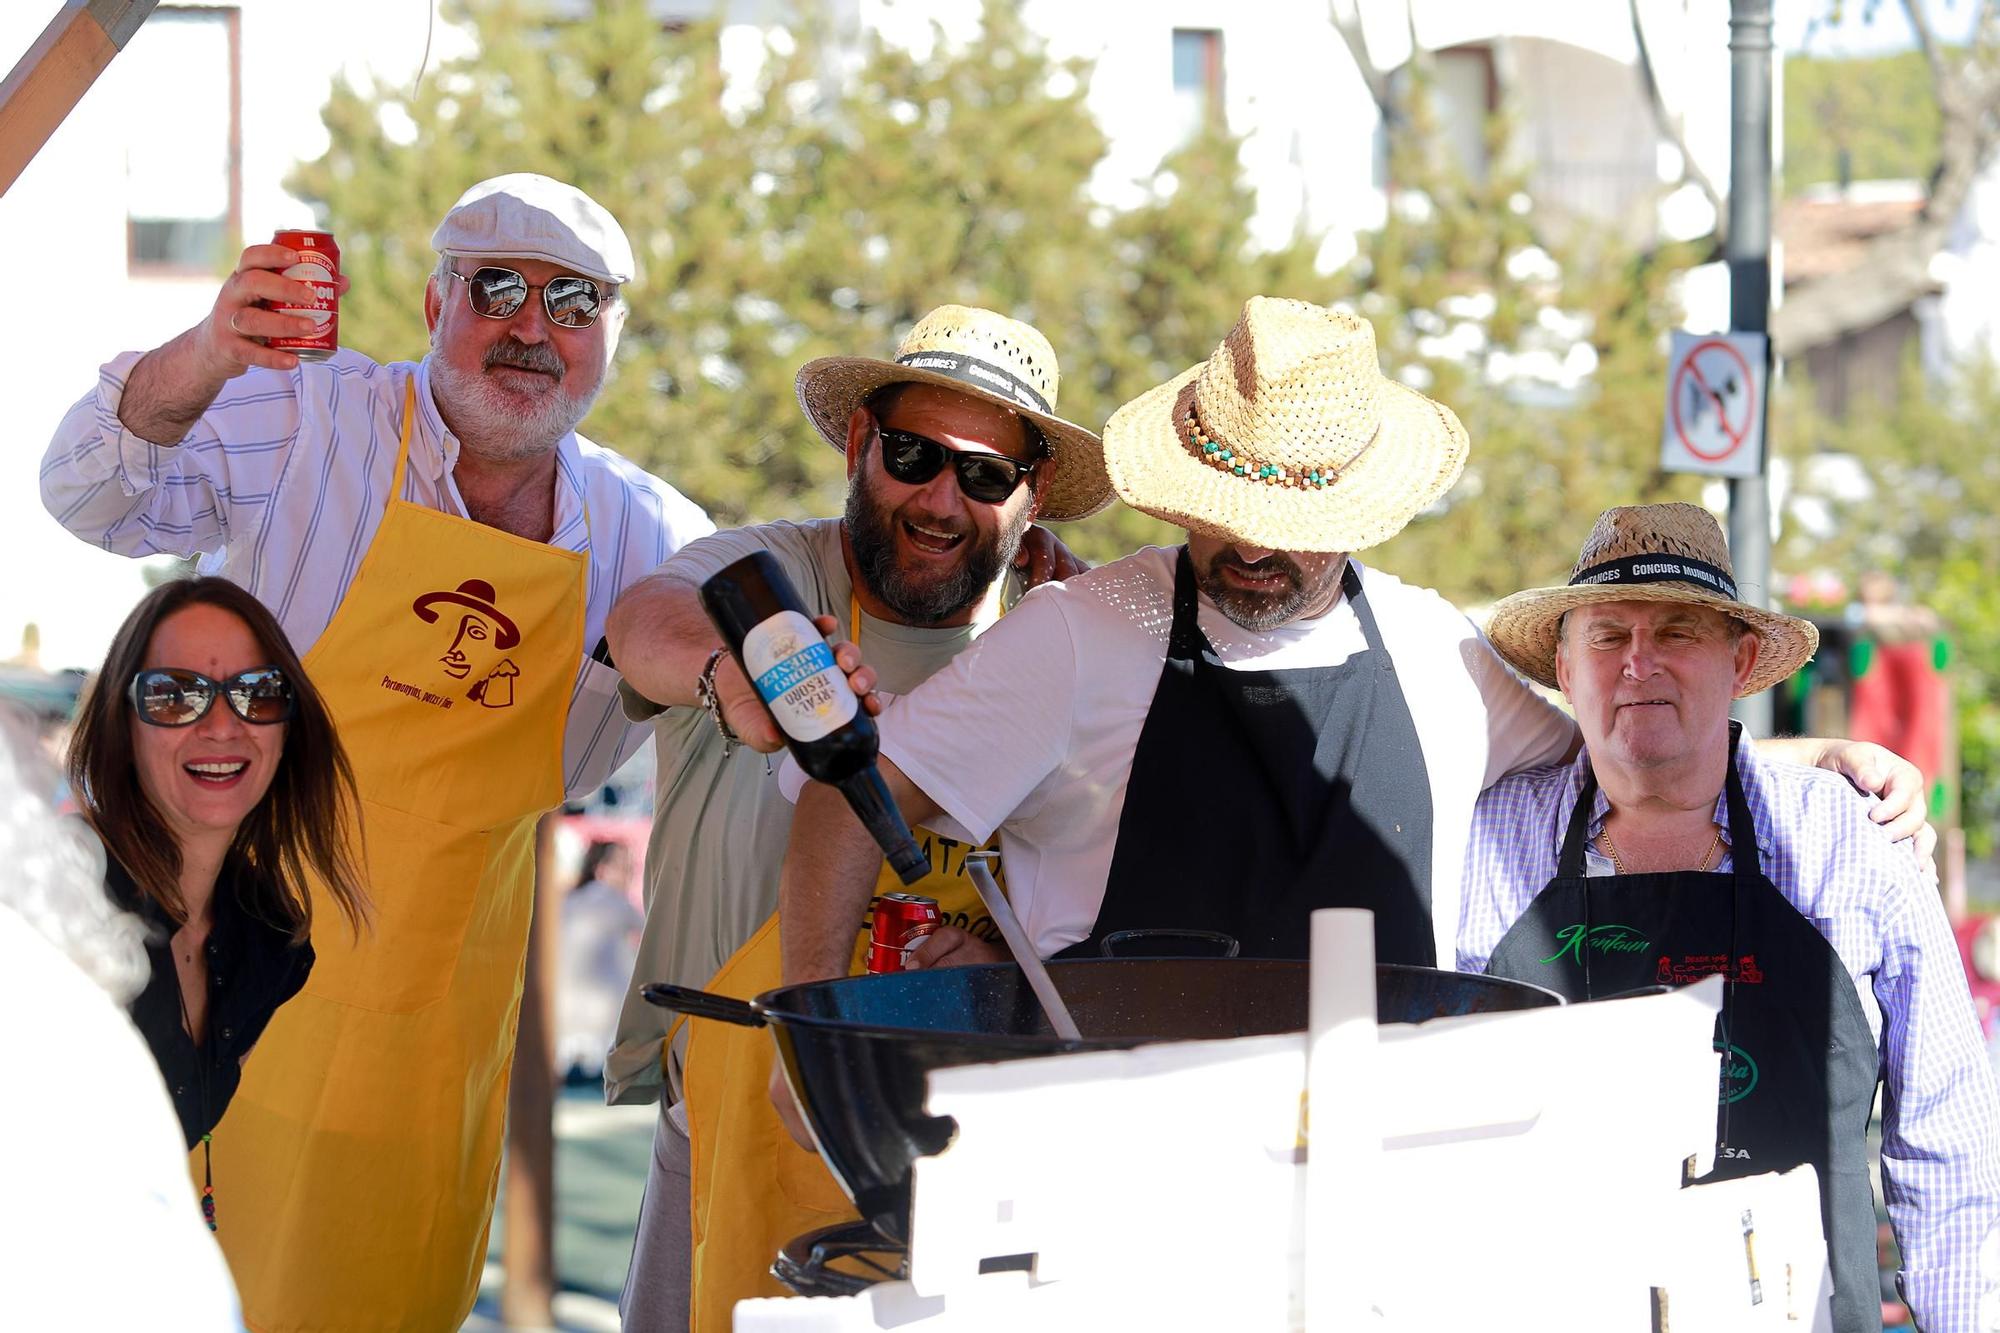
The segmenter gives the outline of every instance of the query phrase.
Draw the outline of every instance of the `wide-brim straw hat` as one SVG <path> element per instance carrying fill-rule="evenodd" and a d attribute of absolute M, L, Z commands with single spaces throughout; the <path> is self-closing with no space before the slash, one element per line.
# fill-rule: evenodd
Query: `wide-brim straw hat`
<path fill-rule="evenodd" d="M 1626 601 L 1679 602 L 1709 606 L 1742 622 L 1762 638 L 1757 664 L 1736 697 L 1752 695 L 1791 676 L 1814 655 L 1820 636 L 1811 622 L 1740 601 L 1728 547 L 1719 523 L 1707 510 L 1685 502 L 1611 508 L 1599 516 L 1565 586 L 1516 592 L 1495 605 L 1486 631 L 1494 646 L 1515 669 L 1547 686 L 1557 687 L 1555 664 L 1561 617 L 1584 605 Z"/>
<path fill-rule="evenodd" d="M 1382 374 L 1371 325 L 1363 318 L 1300 301 L 1255 296 L 1211 357 L 1117 410 L 1105 428 L 1105 463 L 1118 495 L 1133 507 L 1196 533 L 1242 544 L 1285 551 L 1353 552 L 1385 542 L 1448 491 L 1461 473 L 1468 451 L 1467 433 L 1451 410 Z"/>
<path fill-rule="evenodd" d="M 929 383 L 991 402 L 1036 423 L 1047 444 L 1049 472 L 1037 518 L 1056 522 L 1084 518 L 1105 508 L 1113 498 L 1098 434 L 1054 415 L 1061 381 L 1057 359 L 1047 339 L 1031 325 L 979 308 L 946 304 L 924 315 L 903 339 L 892 360 L 860 357 L 825 357 L 808 362 L 797 374 L 795 385 L 800 405 L 821 435 L 844 454 L 851 413 L 873 392 L 894 383 Z"/>

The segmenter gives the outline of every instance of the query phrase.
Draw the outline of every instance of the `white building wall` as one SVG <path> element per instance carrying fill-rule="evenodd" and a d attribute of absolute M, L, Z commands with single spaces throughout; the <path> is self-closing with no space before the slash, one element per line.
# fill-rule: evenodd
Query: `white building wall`
<path fill-rule="evenodd" d="M 0 496 L 0 658 L 13 654 L 27 623 L 40 626 L 44 665 L 95 667 L 117 625 L 145 588 L 138 562 L 92 549 L 62 530 L 43 510 L 36 479 L 43 451 L 64 412 L 95 385 L 98 366 L 121 350 L 155 346 L 197 322 L 212 303 L 221 275 L 134 278 L 127 271 L 125 152 L 136 118 L 176 117 L 178 93 L 171 80 L 147 85 L 136 62 L 115 59 L 0 202 L 0 253 L 8 256 L 21 295 L 45 293 L 44 300 L 19 301 L 13 317 L 0 322 L 0 356 L 10 396 L 0 459 L 8 480 Z M 293 0 L 242 0 L 240 27 L 242 84 L 242 223 L 246 239 L 264 239 L 281 226 L 311 225 L 311 212 L 284 193 L 281 182 L 296 161 L 323 153 L 327 139 L 318 114 L 336 73 L 407 80 L 415 74 L 425 46 L 428 6 L 408 0 L 341 0 L 340 22 L 315 21 L 309 38 L 300 31 L 307 11 Z M 0 61 L 10 65 L 30 45 L 49 17 L 42 6 L 0 6 Z M 450 52 L 457 35 L 440 27 L 430 55 L 434 62 Z"/>

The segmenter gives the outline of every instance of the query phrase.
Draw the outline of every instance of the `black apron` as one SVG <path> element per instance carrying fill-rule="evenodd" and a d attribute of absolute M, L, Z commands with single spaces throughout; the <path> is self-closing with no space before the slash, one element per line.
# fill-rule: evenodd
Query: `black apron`
<path fill-rule="evenodd" d="M 1224 667 L 1199 627 L 1197 586 L 1185 547 L 1176 565 L 1173 624 L 1167 656 L 1138 742 L 1104 897 L 1092 935 L 1065 953 L 1095 955 L 1104 935 L 1123 929 L 1161 928 L 1220 932 L 1238 939 L 1245 957 L 1307 958 L 1310 912 L 1319 907 L 1362 907 L 1374 910 L 1378 961 L 1435 966 L 1436 954 L 1430 908 L 1432 817 L 1430 786 L 1414 723 L 1353 565 L 1347 565 L 1341 581 L 1367 646 L 1338 666 L 1278 671 L 1234 670 Z"/>
<path fill-rule="evenodd" d="M 1818 1173 L 1823 1224 L 1834 1281 L 1833 1324 L 1840 1333 L 1881 1330 L 1875 1208 L 1867 1169 L 1866 1136 L 1881 1058 L 1848 972 L 1827 940 L 1761 873 L 1754 829 L 1735 761 L 1736 725 L 1732 723 L 1727 792 L 1733 870 L 1586 877 L 1583 858 L 1597 786 L 1588 771 L 1562 847 L 1557 873 L 1495 948 L 1487 972 L 1552 988 L 1572 1001 L 1591 1000 L 1662 983 L 1682 986 L 1719 972 L 1726 977 L 1725 1004 L 1717 1020 L 1716 1049 L 1724 1053 L 1715 1168 L 1704 1180 L 1722 1180 L 1813 1165 Z"/>

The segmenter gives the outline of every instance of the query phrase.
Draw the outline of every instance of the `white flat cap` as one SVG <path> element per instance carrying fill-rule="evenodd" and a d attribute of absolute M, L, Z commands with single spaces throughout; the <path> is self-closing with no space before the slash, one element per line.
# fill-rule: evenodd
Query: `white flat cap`
<path fill-rule="evenodd" d="M 438 254 L 473 259 L 535 258 L 614 285 L 631 282 L 635 263 L 627 236 L 614 217 L 588 195 L 570 185 L 539 174 L 515 173 L 484 180 L 466 191 L 435 230 L 431 241 Z"/>

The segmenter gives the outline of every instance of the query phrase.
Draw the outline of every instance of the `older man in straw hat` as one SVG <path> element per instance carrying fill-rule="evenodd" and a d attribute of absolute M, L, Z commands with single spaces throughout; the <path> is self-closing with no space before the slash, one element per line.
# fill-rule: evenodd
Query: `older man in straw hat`
<path fill-rule="evenodd" d="M 618 604 L 608 630 L 617 660 L 626 665 L 629 713 L 657 716 L 660 798 L 648 855 L 648 916 L 641 957 L 607 1065 L 607 1092 L 614 1102 L 661 1100 L 663 1113 L 623 1307 L 628 1326 L 726 1328 L 736 1299 L 782 1292 L 767 1272 L 780 1242 L 855 1215 L 817 1158 L 784 1141 L 765 1093 L 772 1048 L 763 1033 L 705 1021 L 687 1025 L 684 1062 L 669 1047 L 668 1017 L 637 994 L 640 984 L 670 980 L 747 998 L 779 983 L 775 920 L 777 878 L 791 812 L 763 755 L 780 747 L 771 719 L 700 607 L 697 588 L 708 575 L 753 550 L 770 551 L 829 630 L 859 643 L 887 691 L 906 692 L 958 654 L 1011 602 L 1019 586 L 1078 568 L 1033 519 L 1068 520 L 1096 512 L 1112 498 L 1096 435 L 1055 415 L 1060 380 L 1054 350 L 1034 327 L 985 310 L 946 305 L 918 320 L 891 358 L 825 357 L 805 365 L 796 379 L 800 402 L 823 439 L 846 454 L 849 483 L 845 517 L 747 527 L 693 542 Z M 916 891 L 937 899 L 954 918 L 979 925 L 978 899 L 963 876 L 963 846 L 941 837 L 923 838 L 932 873 Z"/>
<path fill-rule="evenodd" d="M 1867 800 L 1833 775 L 1760 756 L 1729 718 L 1729 702 L 1784 680 L 1813 654 L 1818 635 L 1812 624 L 1740 601 L 1718 523 L 1695 505 L 1661 504 L 1607 510 L 1589 536 L 1567 586 L 1518 593 L 1496 606 L 1488 632 L 1501 655 L 1529 677 L 1561 688 L 1574 706 L 1586 747 L 1573 761 L 1504 778 L 1480 799 L 1469 844 L 1459 965 L 1553 987 L 1576 1001 L 1721 973 L 1729 980 L 1716 1043 L 1723 1056 L 1715 1179 L 1814 1166 L 1834 1276 L 1834 1325 L 1844 1332 L 1881 1327 L 1866 1133 L 1878 1081 L 1883 1081 L 1883 1186 L 1903 1257 L 1900 1288 L 1922 1329 L 1970 1329 L 2000 1290 L 2000 1105 L 1978 1036 L 1965 977 L 1940 900 L 1908 846 L 1891 845 L 1869 821 Z"/>
<path fill-rule="evenodd" d="M 497 1182 L 507 1087 L 533 896 L 533 827 L 543 811 L 597 786 L 645 737 L 618 715 L 615 671 L 591 655 L 616 595 L 712 524 L 674 489 L 574 433 L 602 387 L 625 315 L 620 288 L 634 277 L 631 247 L 612 215 L 572 185 L 524 172 L 470 187 L 433 232 L 438 264 L 420 296 L 431 348 L 422 362 L 379 364 L 350 349 L 308 362 L 263 340 L 310 331 L 312 320 L 265 307 L 311 295 L 287 274 L 300 254 L 277 244 L 248 247 L 201 323 L 155 350 L 116 357 L 60 426 L 40 474 L 50 512 L 91 544 L 131 554 L 202 555 L 269 605 L 303 655 L 338 722 L 363 797 L 373 932 L 319 931 L 312 980 L 270 1025 L 212 1142 L 218 1233 L 254 1328 L 456 1329 L 476 1298 Z"/>

